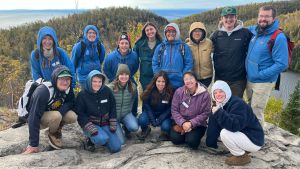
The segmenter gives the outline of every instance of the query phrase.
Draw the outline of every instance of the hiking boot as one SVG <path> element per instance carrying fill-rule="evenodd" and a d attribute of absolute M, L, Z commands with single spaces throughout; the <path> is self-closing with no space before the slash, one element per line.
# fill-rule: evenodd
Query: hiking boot
<path fill-rule="evenodd" d="M 88 151 L 93 152 L 95 151 L 95 144 L 93 143 L 92 142 L 88 137 L 84 143 L 84 149 Z"/>
<path fill-rule="evenodd" d="M 131 139 L 132 138 L 131 133 L 125 126 L 121 127 L 123 128 L 125 135 L 125 136 L 127 139 Z"/>
<path fill-rule="evenodd" d="M 165 132 L 161 132 L 161 133 L 158 138 L 158 141 L 170 141 L 170 137 L 169 134 L 168 134 Z"/>
<path fill-rule="evenodd" d="M 232 166 L 242 166 L 247 164 L 251 162 L 251 160 L 250 156 L 246 153 L 244 155 L 240 156 L 235 156 L 227 157 L 225 161 L 226 164 Z"/>
<path fill-rule="evenodd" d="M 25 150 L 22 154 L 26 155 L 27 154 L 38 153 L 39 152 L 39 148 L 37 147 L 33 147 L 29 145 L 28 145 Z"/>
<path fill-rule="evenodd" d="M 140 134 L 138 135 L 137 135 L 139 140 L 145 140 L 146 137 L 150 134 L 151 130 L 151 129 L 152 128 L 148 127 L 144 129 L 143 128 Z"/>
<path fill-rule="evenodd" d="M 58 149 L 56 150 L 62 149 L 62 135 L 61 130 L 56 131 L 58 132 L 52 133 L 51 134 L 48 130 L 49 135 L 48 133 L 49 142 L 50 146 L 51 146 L 56 149 Z"/>

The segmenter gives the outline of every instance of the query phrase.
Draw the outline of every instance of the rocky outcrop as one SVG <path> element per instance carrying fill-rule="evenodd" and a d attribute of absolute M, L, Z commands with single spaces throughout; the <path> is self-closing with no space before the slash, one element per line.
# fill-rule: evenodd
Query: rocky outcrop
<path fill-rule="evenodd" d="M 169 142 L 155 142 L 155 139 L 159 134 L 158 128 L 154 130 L 145 142 L 141 142 L 134 138 L 126 141 L 126 145 L 123 146 L 121 152 L 113 154 L 109 153 L 107 149 L 101 146 L 97 148 L 96 152 L 92 153 L 84 150 L 82 144 L 83 137 L 82 132 L 78 125 L 73 124 L 64 127 L 63 134 L 64 149 L 60 150 L 42 152 L 34 154 L 26 155 L 20 154 L 26 146 L 28 142 L 28 128 L 25 126 L 15 129 L 10 129 L 0 132 L 0 168 L 11 169 L 44 168 L 77 169 L 93 168 L 110 169 L 114 168 L 131 169 L 141 168 L 145 169 L 164 168 L 177 168 L 181 169 L 188 168 L 196 169 L 203 168 L 208 169 L 231 168 L 250 168 L 271 169 L 284 168 L 293 169 L 300 168 L 300 141 L 299 137 L 293 135 L 281 129 L 269 124 L 266 127 L 266 142 L 261 151 L 255 153 L 251 153 L 252 159 L 251 163 L 242 167 L 230 167 L 224 163 L 225 158 L 229 155 L 224 146 L 220 142 L 220 151 L 213 152 L 203 144 L 203 140 L 198 150 L 192 150 L 184 146 L 176 146 Z M 41 138 L 40 147 L 42 149 L 48 146 L 48 140 L 42 130 L 40 136 Z"/>

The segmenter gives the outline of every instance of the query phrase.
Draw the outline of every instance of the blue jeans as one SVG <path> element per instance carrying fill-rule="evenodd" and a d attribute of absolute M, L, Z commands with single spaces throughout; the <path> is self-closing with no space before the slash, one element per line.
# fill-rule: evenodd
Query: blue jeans
<path fill-rule="evenodd" d="M 116 133 L 121 141 L 122 145 L 123 144 L 125 143 L 125 139 L 124 135 L 123 130 L 120 125 L 119 123 L 122 123 L 123 125 L 124 126 L 129 130 L 127 131 L 134 132 L 138 131 L 139 127 L 138 124 L 137 119 L 132 113 L 128 113 L 126 116 L 121 119 L 120 120 L 118 124 Z"/>
<path fill-rule="evenodd" d="M 149 126 L 150 122 L 148 115 L 146 112 L 143 112 L 139 117 L 138 122 L 142 129 L 145 128 L 147 128 Z M 163 120 L 160 125 L 161 131 L 168 133 L 170 132 L 171 126 L 171 120 L 172 119 L 168 118 L 164 120 Z"/>
<path fill-rule="evenodd" d="M 84 132 L 85 135 L 90 138 L 93 143 L 97 145 L 104 145 L 108 148 L 111 153 L 115 153 L 120 151 L 121 149 L 121 145 L 122 145 L 121 141 L 118 136 L 116 130 L 116 133 L 112 133 L 109 129 L 109 126 L 103 126 L 101 127 L 97 125 L 96 126 L 98 130 L 98 134 L 96 136 L 92 136 L 88 134 L 86 133 L 88 132 Z M 118 128 L 117 130 L 119 130 Z"/>

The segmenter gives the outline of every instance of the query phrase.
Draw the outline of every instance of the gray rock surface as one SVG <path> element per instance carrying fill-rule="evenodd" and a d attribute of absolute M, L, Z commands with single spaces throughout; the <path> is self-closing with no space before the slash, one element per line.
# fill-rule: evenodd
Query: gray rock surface
<path fill-rule="evenodd" d="M 220 149 L 217 153 L 212 151 L 204 145 L 203 140 L 198 150 L 192 150 L 185 146 L 176 146 L 169 142 L 154 142 L 155 138 L 159 136 L 159 129 L 154 129 L 148 138 L 143 142 L 138 141 L 135 135 L 131 140 L 127 140 L 120 153 L 110 154 L 107 149 L 101 146 L 97 148 L 96 152 L 92 153 L 84 150 L 82 144 L 83 137 L 82 132 L 77 124 L 73 124 L 64 127 L 63 132 L 63 137 L 64 149 L 60 150 L 40 152 L 35 154 L 25 155 L 20 154 L 27 145 L 28 141 L 28 128 L 25 126 L 15 129 L 10 129 L 0 132 L 0 168 L 11 169 L 44 168 L 75 169 L 112 169 L 116 168 L 125 169 L 154 169 L 159 168 L 168 169 L 196 169 L 203 168 L 207 169 L 236 168 L 249 169 L 247 168 L 268 169 L 273 168 L 300 169 L 300 141 L 299 137 L 293 135 L 281 129 L 269 124 L 266 125 L 266 142 L 261 151 L 255 153 L 251 153 L 252 163 L 242 167 L 230 167 L 224 163 L 225 158 L 230 155 L 222 143 L 219 144 Z M 44 149 L 49 143 L 42 129 L 40 136 L 40 149 Z"/>

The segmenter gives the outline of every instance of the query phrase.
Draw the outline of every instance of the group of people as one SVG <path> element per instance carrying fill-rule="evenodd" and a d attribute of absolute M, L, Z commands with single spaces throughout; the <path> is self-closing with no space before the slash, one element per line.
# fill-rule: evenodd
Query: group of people
<path fill-rule="evenodd" d="M 125 31 L 120 34 L 117 48 L 105 57 L 105 49 L 100 40 L 101 36 L 97 28 L 92 25 L 85 26 L 83 39 L 74 45 L 71 60 L 63 49 L 59 48 L 55 31 L 50 27 L 42 27 L 38 34 L 37 49 L 32 52 L 31 59 L 32 79 L 42 78 L 48 81 L 37 87 L 30 100 L 28 121 L 29 129 L 29 144 L 23 154 L 39 153 L 39 129 L 44 128 L 49 128 L 46 132 L 49 138 L 49 143 L 53 149 L 59 149 L 63 147 L 61 139 L 62 135 L 61 130 L 64 125 L 78 121 L 86 138 L 84 149 L 91 151 L 95 151 L 95 145 L 102 145 L 107 147 L 111 153 L 119 152 L 126 139 L 131 138 L 131 132 L 137 132 L 140 125 L 141 131 L 137 135 L 139 140 L 145 140 L 151 131 L 151 127 L 160 127 L 161 133 L 158 138 L 161 141 L 169 140 L 176 144 L 186 143 L 191 149 L 197 149 L 206 132 L 206 146 L 213 148 L 218 148 L 217 142 L 219 138 L 229 150 L 232 155 L 224 161 L 229 165 L 245 165 L 251 161 L 249 153 L 258 151 L 264 145 L 263 118 L 263 112 L 272 88 L 280 73 L 287 68 L 287 58 L 288 52 L 285 34 L 279 34 L 275 41 L 272 52 L 268 51 L 268 41 L 273 32 L 277 30 L 279 26 L 275 9 L 270 6 L 264 6 L 259 9 L 257 25 L 245 28 L 242 21 L 237 20 L 237 10 L 233 7 L 226 7 L 222 9 L 220 23 L 218 29 L 208 39 L 205 25 L 199 21 L 191 24 L 188 38 L 186 43 L 180 39 L 180 31 L 177 24 L 171 23 L 164 27 L 164 39 L 159 35 L 157 27 L 152 23 L 148 22 L 144 26 L 140 37 L 132 49 L 129 36 Z M 138 96 L 137 83 L 133 77 L 138 70 L 140 71 L 140 82 L 143 90 L 141 94 L 142 106 L 142 111 L 138 116 L 137 109 Z M 77 81 L 80 85 L 81 90 L 75 99 L 73 89 Z M 249 105 L 242 100 L 245 89 L 249 100 Z M 209 93 L 208 89 L 213 78 L 213 71 L 215 80 Z"/>

